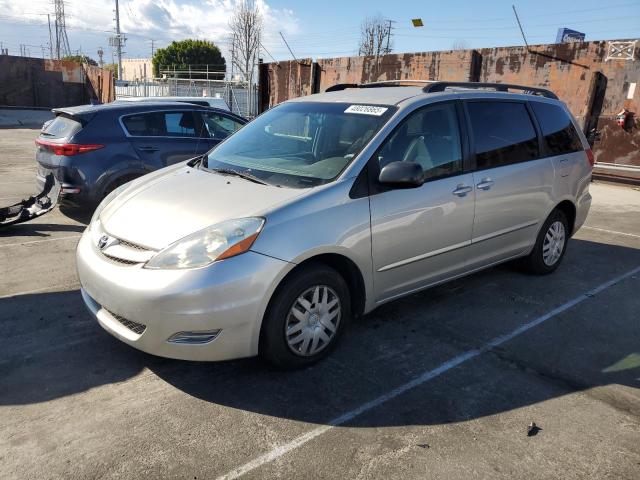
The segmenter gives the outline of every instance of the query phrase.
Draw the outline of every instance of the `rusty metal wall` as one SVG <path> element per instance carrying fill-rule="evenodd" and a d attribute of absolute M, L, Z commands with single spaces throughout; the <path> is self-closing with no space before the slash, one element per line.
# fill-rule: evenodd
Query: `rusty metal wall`
<path fill-rule="evenodd" d="M 111 72 L 95 67 L 88 67 L 72 62 L 2 55 L 0 59 L 0 106 L 54 108 L 88 103 L 91 99 L 105 102 L 112 101 L 114 97 L 113 77 Z"/>
<path fill-rule="evenodd" d="M 597 162 L 602 162 L 640 166 L 640 131 L 637 120 L 640 113 L 640 84 L 632 98 L 627 98 L 631 83 L 640 83 L 640 42 L 636 42 L 634 60 L 608 59 L 609 40 L 577 43 L 491 48 L 487 49 L 393 54 L 380 57 L 343 57 L 319 60 L 315 65 L 310 59 L 305 59 L 299 64 L 294 61 L 264 64 L 260 68 L 261 106 L 263 110 L 291 98 L 319 91 L 337 83 L 363 83 L 378 80 L 413 79 L 512 83 L 544 87 L 552 90 L 566 103 L 585 129 L 597 126 L 602 138 L 594 147 Z M 631 129 L 624 130 L 615 124 L 615 115 L 624 108 L 634 112 L 636 121 Z"/>

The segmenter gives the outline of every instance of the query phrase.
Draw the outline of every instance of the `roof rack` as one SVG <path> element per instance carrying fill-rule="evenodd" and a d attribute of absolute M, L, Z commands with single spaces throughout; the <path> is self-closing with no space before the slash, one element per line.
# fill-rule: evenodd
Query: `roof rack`
<path fill-rule="evenodd" d="M 325 90 L 325 92 L 340 91 L 349 88 L 372 88 L 388 86 L 405 86 L 419 84 L 426 84 L 422 90 L 426 93 L 444 92 L 447 88 L 480 89 L 493 89 L 500 92 L 507 92 L 510 90 L 520 90 L 523 94 L 537 95 L 553 99 L 559 99 L 556 95 L 549 90 L 541 88 L 501 83 L 473 82 L 456 82 L 444 81 L 422 80 L 413 80 L 406 79 L 402 80 L 390 80 L 359 84 L 355 83 L 345 83 L 333 85 Z"/>
<path fill-rule="evenodd" d="M 399 79 L 397 80 L 390 80 L 378 81 L 367 83 L 358 84 L 354 83 L 346 83 L 338 84 L 328 87 L 324 92 L 340 91 L 349 88 L 372 88 L 388 86 L 415 86 L 415 84 L 435 83 L 431 80 L 423 80 Z"/>
<path fill-rule="evenodd" d="M 538 95 L 553 99 L 559 99 L 554 93 L 549 90 L 541 88 L 501 83 L 471 82 L 459 82 L 439 81 L 431 83 L 423 88 L 423 92 L 427 93 L 442 92 L 451 87 L 457 87 L 467 89 L 493 89 L 500 92 L 507 92 L 510 90 L 520 90 L 523 94 Z"/>

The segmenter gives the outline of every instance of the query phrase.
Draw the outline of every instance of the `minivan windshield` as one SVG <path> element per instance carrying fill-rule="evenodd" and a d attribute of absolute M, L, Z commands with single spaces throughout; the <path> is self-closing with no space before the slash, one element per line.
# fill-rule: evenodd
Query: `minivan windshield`
<path fill-rule="evenodd" d="M 297 188 L 305 188 L 320 185 L 334 180 L 357 155 L 395 111 L 395 107 L 384 105 L 356 105 L 347 103 L 291 102 L 273 108 L 258 117 L 210 152 L 204 162 L 204 167 L 211 170 L 234 171 L 251 176 L 269 184 Z"/>

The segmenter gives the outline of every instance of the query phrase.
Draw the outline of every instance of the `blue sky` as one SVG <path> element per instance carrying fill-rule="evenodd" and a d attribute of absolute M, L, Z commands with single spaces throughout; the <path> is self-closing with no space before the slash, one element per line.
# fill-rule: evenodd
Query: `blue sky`
<path fill-rule="evenodd" d="M 519 1 L 465 1 L 461 0 L 433 1 L 332 0 L 316 1 L 258 0 L 265 15 L 264 47 L 278 60 L 292 58 L 277 32 L 283 32 L 296 56 L 317 58 L 357 54 L 360 23 L 364 17 L 378 14 L 394 21 L 393 44 L 395 52 L 407 52 L 450 49 L 455 42 L 473 48 L 523 44 L 510 4 L 515 3 L 530 44 L 554 42 L 558 27 L 564 26 L 585 32 L 588 40 L 640 37 L 640 0 L 581 1 L 557 0 Z M 132 58 L 150 56 L 152 38 L 156 47 L 166 46 L 171 40 L 186 38 L 205 38 L 218 43 L 226 54 L 229 36 L 227 25 L 236 0 L 120 0 L 122 27 L 129 37 L 125 55 Z M 26 44 L 31 56 L 42 56 L 42 50 L 47 51 L 48 33 L 45 14 L 53 10 L 50 0 L 31 0 L 27 2 L 0 0 L 0 42 L 14 54 L 18 54 L 21 44 Z M 96 59 L 98 46 L 105 48 L 105 61 L 112 61 L 107 38 L 113 28 L 113 0 L 66 0 L 68 34 L 72 50 L 81 50 Z M 422 17 L 425 27 L 412 28 L 410 20 L 416 17 Z M 263 53 L 266 62 L 270 60 L 269 54 Z"/>

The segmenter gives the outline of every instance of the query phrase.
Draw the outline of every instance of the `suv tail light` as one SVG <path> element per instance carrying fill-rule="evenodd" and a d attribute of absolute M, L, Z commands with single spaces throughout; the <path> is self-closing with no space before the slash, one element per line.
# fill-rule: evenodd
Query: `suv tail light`
<path fill-rule="evenodd" d="M 589 162 L 591 167 L 593 168 L 595 163 L 595 158 L 592 149 L 588 148 L 590 149 L 585 150 Z"/>
<path fill-rule="evenodd" d="M 56 143 L 40 139 L 36 139 L 35 143 L 40 147 L 52 151 L 55 155 L 66 156 L 72 156 L 100 149 L 106 145 L 100 144 L 84 144 Z"/>

